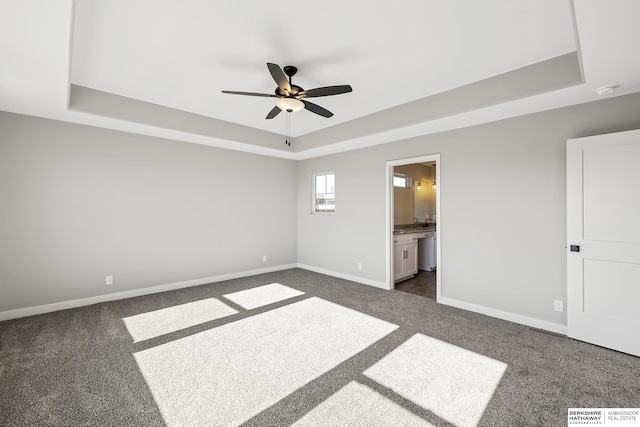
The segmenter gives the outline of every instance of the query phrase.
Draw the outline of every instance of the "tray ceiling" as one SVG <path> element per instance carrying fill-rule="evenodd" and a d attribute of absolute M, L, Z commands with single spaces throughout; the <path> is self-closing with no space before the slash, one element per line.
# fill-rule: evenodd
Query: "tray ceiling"
<path fill-rule="evenodd" d="M 383 3 L 326 1 L 321 3 L 248 0 L 243 2 L 128 0 L 18 0 L 3 3 L 2 55 L 14 60 L 0 72 L 0 108 L 4 110 L 291 158 L 300 158 L 508 117 L 598 99 L 593 89 L 606 84 L 621 85 L 615 96 L 640 90 L 640 65 L 634 54 L 640 33 L 630 17 L 640 15 L 639 1 L 621 0 L 606 2 L 595 0 L 494 0 L 479 2 L 472 0 L 437 1 L 407 0 Z M 284 145 L 285 113 L 265 121 L 275 99 L 221 94 L 221 89 L 272 93 L 276 85 L 267 70 L 266 62 L 299 67 L 293 82 L 307 89 L 328 85 L 351 84 L 353 93 L 312 100 L 336 114 L 328 119 L 303 110 L 291 114 L 291 133 L 298 143 L 289 148 Z"/>

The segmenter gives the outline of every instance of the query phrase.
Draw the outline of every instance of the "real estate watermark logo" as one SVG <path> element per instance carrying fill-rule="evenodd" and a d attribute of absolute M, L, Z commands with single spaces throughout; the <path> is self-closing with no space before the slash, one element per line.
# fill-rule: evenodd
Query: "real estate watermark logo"
<path fill-rule="evenodd" d="M 602 425 L 611 426 L 640 427 L 640 408 L 568 408 L 568 426 L 577 426 Z"/>

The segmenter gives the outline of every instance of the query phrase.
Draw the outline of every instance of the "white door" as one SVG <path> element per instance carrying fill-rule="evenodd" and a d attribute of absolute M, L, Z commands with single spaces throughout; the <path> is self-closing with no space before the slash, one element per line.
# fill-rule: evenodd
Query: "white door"
<path fill-rule="evenodd" d="M 569 337 L 634 355 L 640 356 L 640 130 L 569 140 L 567 144 L 567 212 L 568 251 L 567 256 L 567 329 Z"/>

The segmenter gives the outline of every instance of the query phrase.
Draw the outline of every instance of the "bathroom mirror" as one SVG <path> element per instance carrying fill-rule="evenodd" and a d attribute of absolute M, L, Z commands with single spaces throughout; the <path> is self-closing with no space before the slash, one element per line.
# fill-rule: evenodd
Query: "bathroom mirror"
<path fill-rule="evenodd" d="M 433 220 L 435 216 L 436 208 L 436 190 L 434 186 L 435 180 L 435 162 L 424 163 L 405 165 L 394 168 L 394 173 L 403 174 L 411 177 L 413 184 L 413 188 L 409 189 L 401 188 L 394 188 L 394 224 L 398 225 L 403 224 L 412 224 L 416 219 L 420 223 L 424 223 L 426 219 Z"/>

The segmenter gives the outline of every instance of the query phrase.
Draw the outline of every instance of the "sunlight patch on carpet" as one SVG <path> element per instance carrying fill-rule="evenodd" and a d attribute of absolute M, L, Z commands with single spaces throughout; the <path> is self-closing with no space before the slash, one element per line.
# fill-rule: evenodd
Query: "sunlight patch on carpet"
<path fill-rule="evenodd" d="M 303 292 L 278 283 L 274 283 L 225 295 L 222 296 L 248 310 L 260 307 L 304 294 Z"/>
<path fill-rule="evenodd" d="M 433 425 L 365 385 L 352 381 L 327 399 L 291 426 L 298 427 L 311 427 L 322 426 L 326 427 L 359 426 L 389 426 L 418 427 L 434 427 Z"/>
<path fill-rule="evenodd" d="M 153 311 L 123 318 L 124 322 L 135 343 L 169 333 L 238 313 L 239 312 L 220 301 L 214 298 L 209 298 Z"/>
<path fill-rule="evenodd" d="M 399 327 L 398 326 L 328 301 L 314 297 L 135 353 L 134 356 L 167 426 L 238 425 L 246 421 L 319 376 L 360 352 Z"/>
<path fill-rule="evenodd" d="M 401 396 L 428 410 L 459 427 L 476 426 L 508 366 L 504 363 L 490 358 L 421 334 L 416 334 L 364 372 L 366 376 L 397 393 Z"/>

